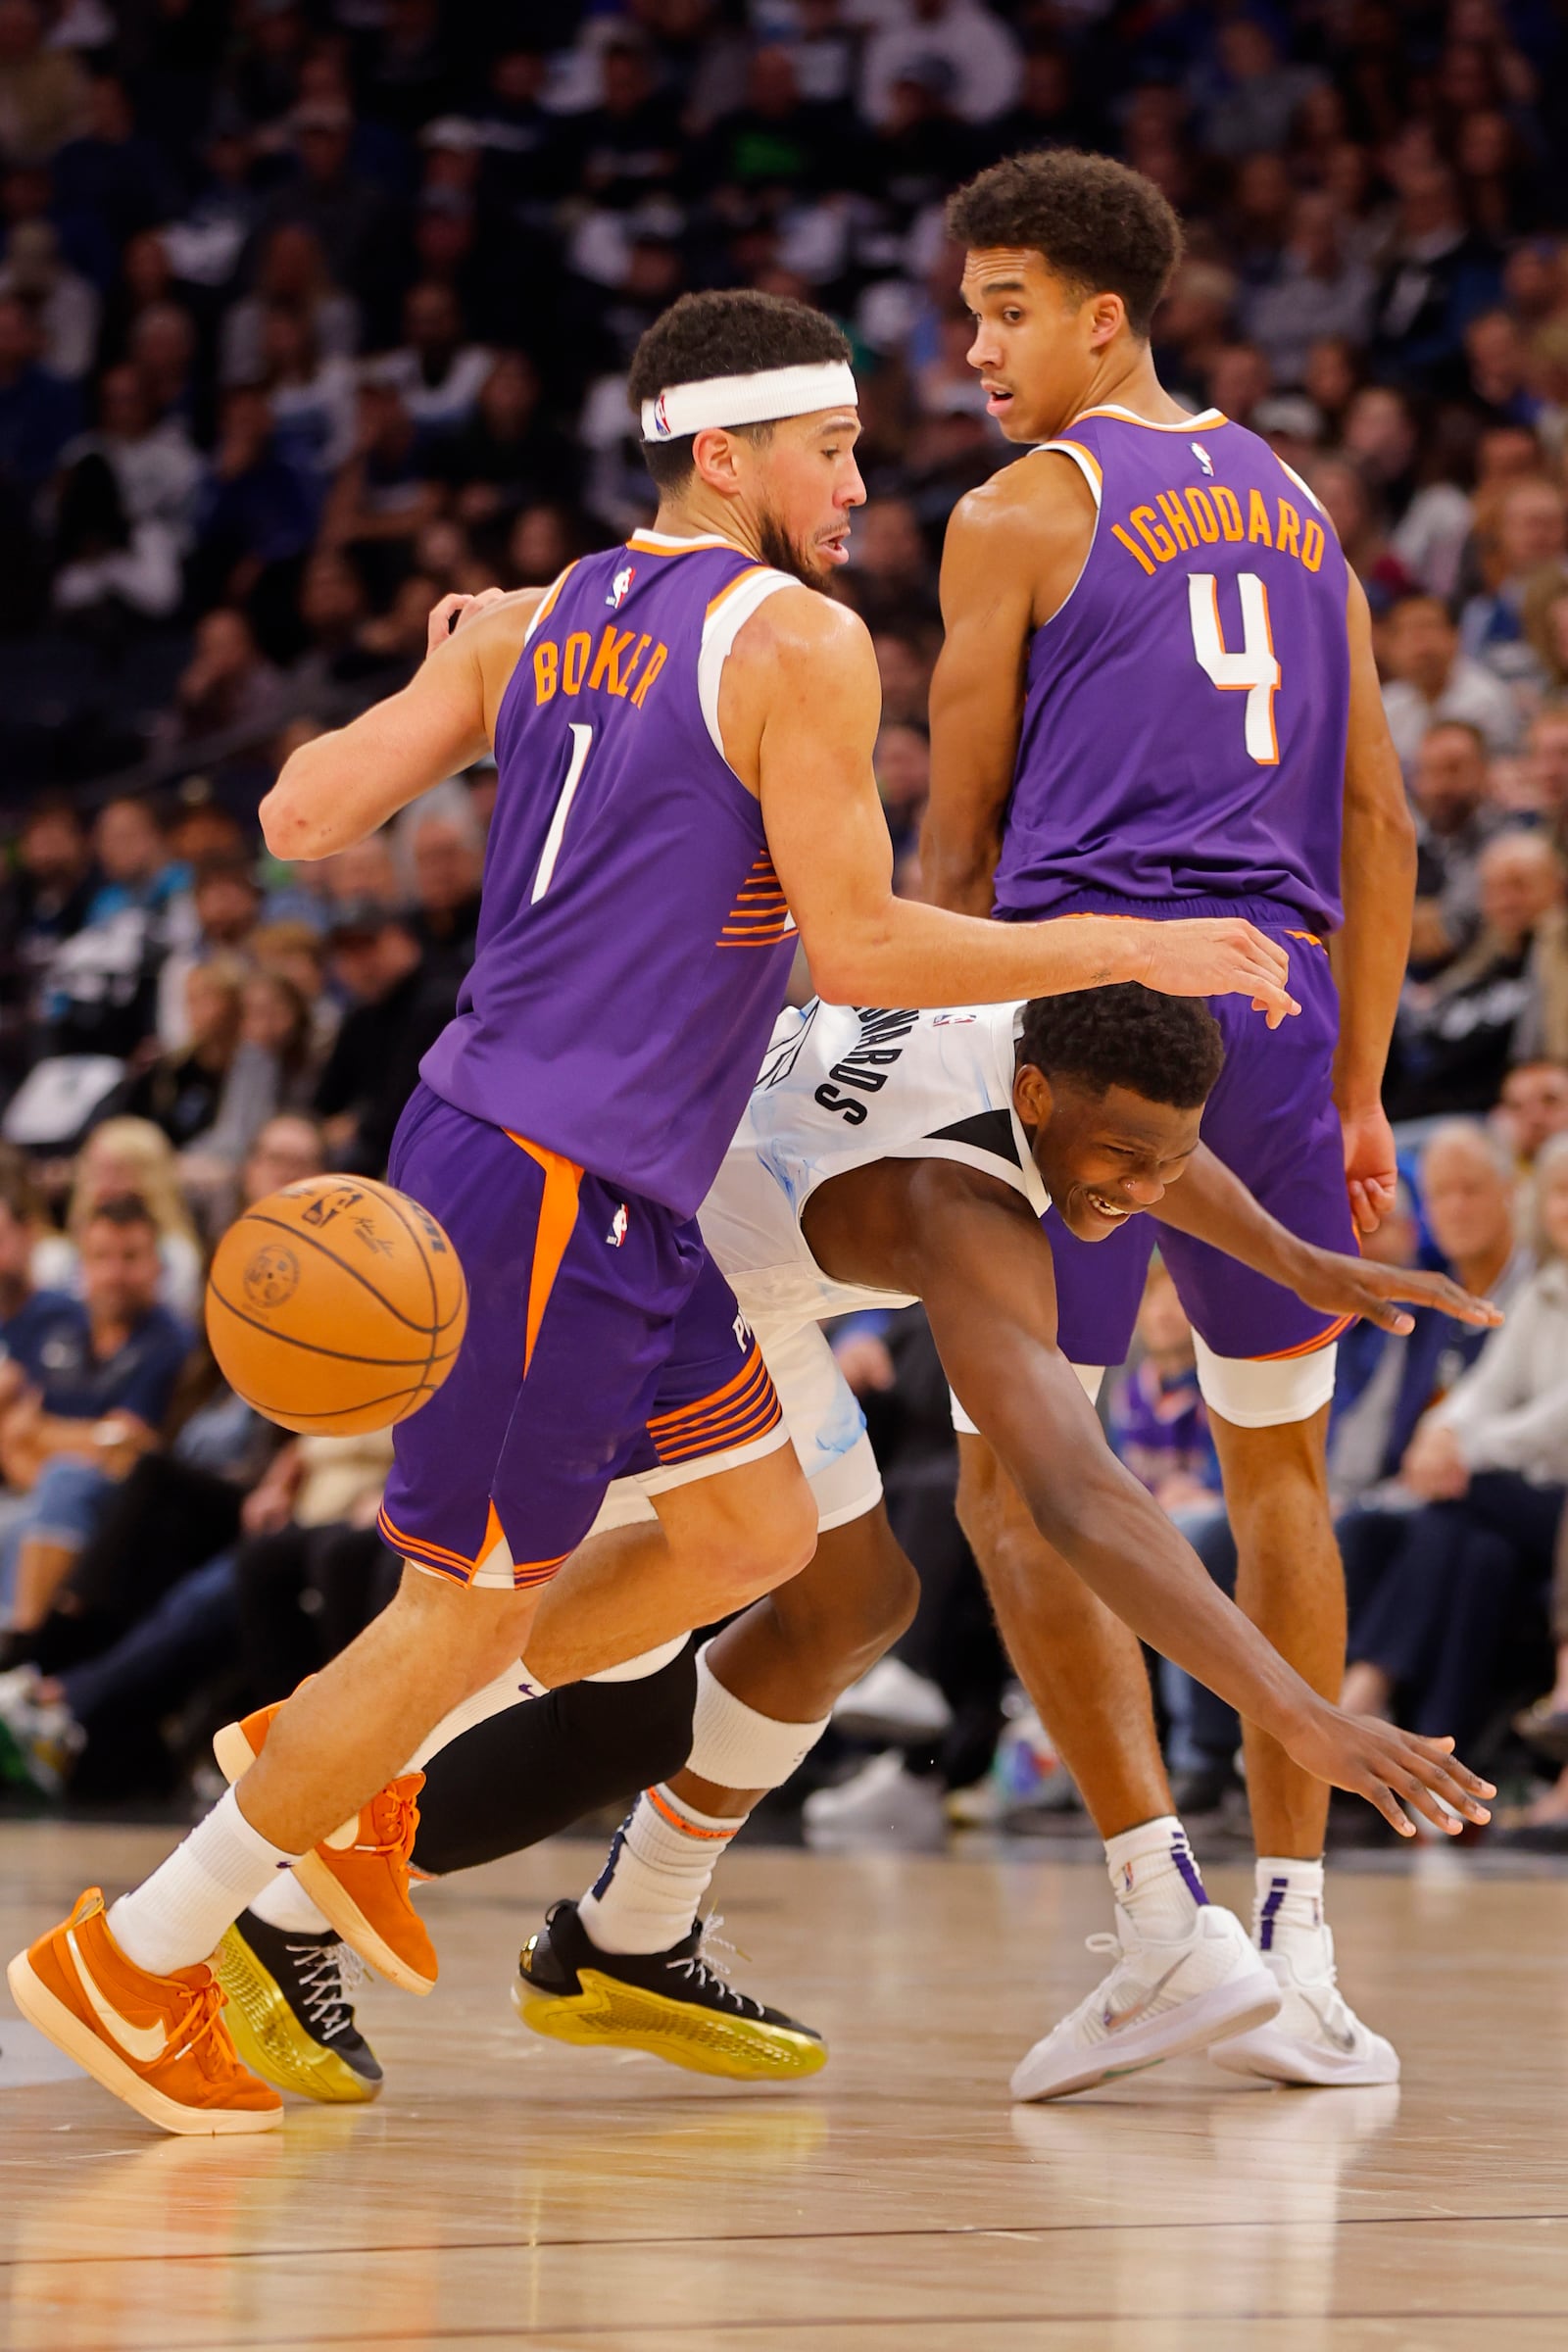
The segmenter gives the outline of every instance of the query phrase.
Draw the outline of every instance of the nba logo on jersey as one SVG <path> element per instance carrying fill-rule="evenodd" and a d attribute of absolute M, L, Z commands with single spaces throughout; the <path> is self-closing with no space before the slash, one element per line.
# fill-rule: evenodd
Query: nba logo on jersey
<path fill-rule="evenodd" d="M 1212 478 L 1214 471 L 1212 460 L 1207 451 L 1198 441 L 1192 441 L 1190 447 L 1205 475 Z"/>
<path fill-rule="evenodd" d="M 635 565 L 626 565 L 614 574 L 610 592 L 604 601 L 611 610 L 618 611 L 626 596 L 635 577 Z"/>
<path fill-rule="evenodd" d="M 617 1207 L 609 1232 L 605 1238 L 610 1246 L 617 1248 L 621 1247 L 625 1240 L 628 1228 L 628 1210 L 624 1202 Z"/>

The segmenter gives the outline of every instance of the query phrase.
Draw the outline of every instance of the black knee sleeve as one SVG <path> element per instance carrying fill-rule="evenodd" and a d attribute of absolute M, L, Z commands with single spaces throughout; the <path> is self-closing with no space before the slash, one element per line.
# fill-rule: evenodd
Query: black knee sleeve
<path fill-rule="evenodd" d="M 496 1715 L 452 1742 L 427 1765 L 413 1863 L 416 1870 L 435 1877 L 481 1864 L 531 1845 L 568 1827 L 586 1812 L 619 1800 L 682 1768 L 690 1751 L 696 1693 L 695 1645 L 691 1644 L 658 1672 L 631 1682 L 572 1684 Z"/>

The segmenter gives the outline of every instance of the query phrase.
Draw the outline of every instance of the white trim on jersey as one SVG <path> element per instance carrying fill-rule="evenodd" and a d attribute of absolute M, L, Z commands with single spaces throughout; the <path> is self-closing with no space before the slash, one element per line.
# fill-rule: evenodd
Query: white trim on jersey
<path fill-rule="evenodd" d="M 1318 496 L 1297 471 L 1275 451 L 1276 460 L 1282 469 L 1316 510 L 1320 514 L 1326 515 L 1327 512 Z"/>
<path fill-rule="evenodd" d="M 1060 454 L 1066 457 L 1077 466 L 1090 488 L 1098 514 L 1102 504 L 1102 470 L 1091 453 L 1069 440 L 1054 440 L 1037 446 L 1034 454 Z"/>
<path fill-rule="evenodd" d="M 741 628 L 766 599 L 781 589 L 802 584 L 785 572 L 765 568 L 719 599 L 705 618 L 697 666 L 697 690 L 702 714 L 714 747 L 727 761 L 718 717 L 719 691 L 723 666 Z"/>
<path fill-rule="evenodd" d="M 1075 424 L 1095 416 L 1111 416 L 1158 432 L 1175 433 L 1210 429 L 1228 421 L 1225 414 L 1212 407 L 1176 422 L 1151 419 L 1117 404 L 1101 404 L 1079 413 L 1064 429 L 1070 432 Z"/>

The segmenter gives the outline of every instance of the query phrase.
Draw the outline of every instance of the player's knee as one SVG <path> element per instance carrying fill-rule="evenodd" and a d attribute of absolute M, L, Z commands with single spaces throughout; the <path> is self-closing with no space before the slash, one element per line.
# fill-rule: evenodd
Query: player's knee
<path fill-rule="evenodd" d="M 836 1679 L 846 1688 L 891 1647 L 912 1620 L 919 1598 L 919 1578 L 880 1510 L 823 1537 L 810 1568 L 773 1594 L 773 1604 L 782 1634 L 798 1651 L 814 1661 L 832 1661 Z"/>

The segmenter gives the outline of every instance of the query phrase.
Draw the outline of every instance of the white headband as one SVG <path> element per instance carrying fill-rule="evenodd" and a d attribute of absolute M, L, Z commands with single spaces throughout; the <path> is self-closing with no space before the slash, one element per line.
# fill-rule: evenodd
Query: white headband
<path fill-rule="evenodd" d="M 775 368 L 749 374 L 710 378 L 669 386 L 641 407 L 642 440 L 659 444 L 687 437 L 703 429 L 745 425 L 814 413 L 834 406 L 856 406 L 858 396 L 852 368 L 847 361 L 835 361 Z"/>

